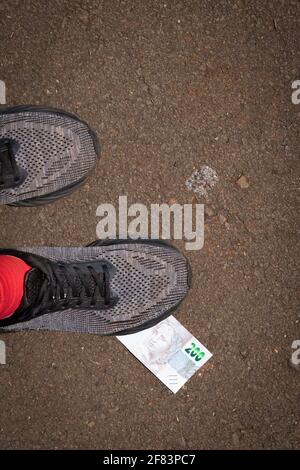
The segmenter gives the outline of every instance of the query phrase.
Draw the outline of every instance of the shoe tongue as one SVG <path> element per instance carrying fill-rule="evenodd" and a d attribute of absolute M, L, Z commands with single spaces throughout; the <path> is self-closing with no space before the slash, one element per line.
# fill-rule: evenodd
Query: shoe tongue
<path fill-rule="evenodd" d="M 86 276 L 85 278 L 87 286 L 88 286 L 91 293 L 94 294 L 96 287 L 96 283 L 92 276 Z M 78 275 L 74 277 L 74 283 L 76 287 L 77 291 L 82 293 L 83 287 L 82 282 Z M 83 297 L 86 297 L 85 293 L 84 295 L 83 293 Z"/>
<path fill-rule="evenodd" d="M 26 275 L 25 280 L 25 285 L 24 294 L 21 306 L 21 310 L 25 309 L 32 305 L 35 301 L 40 292 L 42 286 L 46 277 L 44 273 L 40 269 L 36 268 L 32 268 Z M 91 292 L 93 295 L 97 286 L 95 281 L 92 276 L 86 277 L 86 282 Z M 77 291 L 82 293 L 83 286 L 81 280 L 79 276 L 75 275 L 73 281 L 76 287 Z M 66 291 L 68 290 L 68 284 L 66 279 L 64 287 L 65 287 Z M 61 271 L 61 276 L 64 277 L 64 270 Z M 85 297 L 84 293 L 82 297 Z"/>
<path fill-rule="evenodd" d="M 23 301 L 23 305 L 31 305 L 36 299 L 39 293 L 45 278 L 44 274 L 37 268 L 32 268 L 27 274 L 25 280 L 25 289 Z"/>

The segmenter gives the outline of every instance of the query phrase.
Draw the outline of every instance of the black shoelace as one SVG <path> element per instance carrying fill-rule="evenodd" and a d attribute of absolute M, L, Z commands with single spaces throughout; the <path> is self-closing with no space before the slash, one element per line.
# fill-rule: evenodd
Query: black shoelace
<path fill-rule="evenodd" d="M 94 269 L 93 264 L 89 265 L 85 263 L 71 264 L 60 264 L 48 261 L 43 264 L 42 268 L 45 278 L 33 306 L 34 313 L 38 314 L 46 311 L 67 309 L 70 308 L 106 308 L 111 305 L 110 284 L 110 276 L 108 267 L 104 264 L 100 268 Z"/>
<path fill-rule="evenodd" d="M 12 149 L 10 142 L 4 139 L 0 141 L 0 187 L 6 185 L 10 184 L 17 185 L 20 181 L 20 171 L 17 165 L 16 160 L 13 154 Z"/>

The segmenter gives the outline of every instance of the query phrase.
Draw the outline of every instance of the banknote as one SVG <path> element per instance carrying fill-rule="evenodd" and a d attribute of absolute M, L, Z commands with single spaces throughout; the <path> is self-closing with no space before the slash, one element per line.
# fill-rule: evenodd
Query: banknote
<path fill-rule="evenodd" d="M 190 378 L 199 369 L 213 356 L 205 346 L 200 343 L 197 339 L 172 316 L 170 316 L 155 326 L 137 333 L 118 337 L 122 344 L 135 356 L 160 380 L 175 394 Z"/>

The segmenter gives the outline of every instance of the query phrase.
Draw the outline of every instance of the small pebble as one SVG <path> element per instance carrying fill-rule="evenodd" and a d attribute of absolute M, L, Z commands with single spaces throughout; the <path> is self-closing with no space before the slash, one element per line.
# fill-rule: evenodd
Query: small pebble
<path fill-rule="evenodd" d="M 214 209 L 210 206 L 205 205 L 204 211 L 205 215 L 209 218 L 213 217 L 215 214 L 215 213 Z"/>
<path fill-rule="evenodd" d="M 247 177 L 243 175 L 241 175 L 237 181 L 238 186 L 240 186 L 240 188 L 244 189 L 248 188 L 250 184 L 249 185 L 249 181 Z"/>
<path fill-rule="evenodd" d="M 219 215 L 219 220 L 222 226 L 226 221 L 226 217 L 222 214 Z"/>

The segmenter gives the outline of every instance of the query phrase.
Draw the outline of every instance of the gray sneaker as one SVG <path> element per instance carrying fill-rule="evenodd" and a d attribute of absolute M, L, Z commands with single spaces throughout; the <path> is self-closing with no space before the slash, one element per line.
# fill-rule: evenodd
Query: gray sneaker
<path fill-rule="evenodd" d="M 6 254 L 19 257 L 32 267 L 26 277 L 23 301 L 17 312 L 7 319 L 0 321 L 0 331 L 17 331 L 26 329 L 83 332 L 102 335 L 130 334 L 151 327 L 171 314 L 188 292 L 191 280 L 191 271 L 187 259 L 175 248 L 161 241 L 137 241 L 117 240 L 115 241 L 96 242 L 87 247 L 73 248 L 24 248 L 17 250 L 0 250 L 0 254 Z"/>
<path fill-rule="evenodd" d="M 0 110 L 0 204 L 23 206 L 33 206 L 51 203 L 62 197 L 69 195 L 86 181 L 87 176 L 94 167 L 100 152 L 99 144 L 96 135 L 85 122 L 81 121 L 78 117 L 61 110 L 36 106 L 19 106 Z"/>

